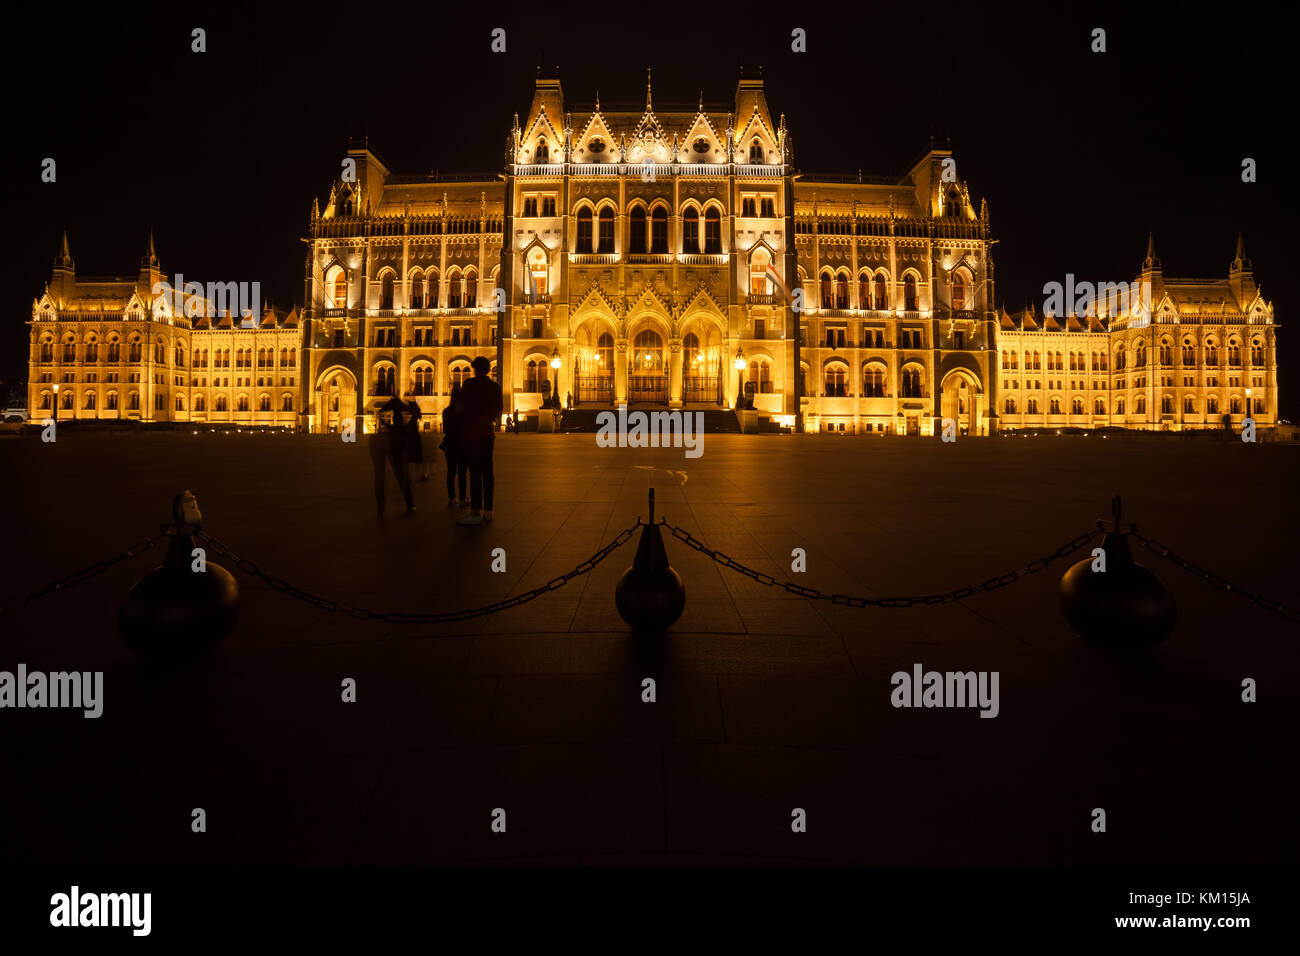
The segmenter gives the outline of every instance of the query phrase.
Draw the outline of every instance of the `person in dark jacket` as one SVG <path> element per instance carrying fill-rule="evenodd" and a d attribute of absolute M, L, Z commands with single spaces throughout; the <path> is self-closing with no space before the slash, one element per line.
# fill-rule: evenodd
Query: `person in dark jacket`
<path fill-rule="evenodd" d="M 458 518 L 458 524 L 479 524 L 493 519 L 494 480 L 492 460 L 495 424 L 500 420 L 503 406 L 501 387 L 489 377 L 490 363 L 486 357 L 480 356 L 473 360 L 474 377 L 464 384 L 461 397 L 464 414 L 462 432 L 464 452 L 468 468 L 471 497 L 471 512 Z"/>
<path fill-rule="evenodd" d="M 439 447 L 443 450 L 446 461 L 446 487 L 450 508 L 458 505 L 456 490 L 459 485 L 459 503 L 460 507 L 468 507 L 469 502 L 466 493 L 467 469 L 462 446 L 462 430 L 463 414 L 461 406 L 461 385 L 453 385 L 449 403 L 442 413 L 443 438 Z"/>
<path fill-rule="evenodd" d="M 406 418 L 405 422 L 407 449 L 407 458 L 412 482 L 418 476 L 420 481 L 428 481 L 430 477 L 430 464 L 425 460 L 421 430 L 422 410 L 409 392 L 405 404 Z"/>
<path fill-rule="evenodd" d="M 407 413 L 405 404 L 397 396 L 393 396 L 377 410 L 377 433 L 371 438 L 370 451 L 375 474 L 374 478 L 375 492 L 378 515 L 382 517 L 385 509 L 386 499 L 384 468 L 384 458 L 386 457 L 396 477 L 398 486 L 404 497 L 408 513 L 415 511 L 407 466 L 408 444 L 406 421 Z"/>

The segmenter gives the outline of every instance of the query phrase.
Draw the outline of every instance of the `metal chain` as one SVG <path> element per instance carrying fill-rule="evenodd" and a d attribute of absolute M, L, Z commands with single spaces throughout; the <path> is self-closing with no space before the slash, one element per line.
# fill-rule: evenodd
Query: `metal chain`
<path fill-rule="evenodd" d="M 1149 550 L 1177 565 L 1214 587 L 1223 591 L 1236 594 L 1271 612 L 1294 621 L 1300 621 L 1300 611 L 1276 601 L 1237 586 L 1218 575 L 1205 569 L 1182 557 L 1152 538 L 1134 532 L 1133 536 L 1139 540 Z"/>
<path fill-rule="evenodd" d="M 779 582 L 773 576 L 753 570 L 718 551 L 708 547 L 684 530 L 663 520 L 661 524 L 670 530 L 674 537 L 726 567 L 733 569 L 767 586 L 784 588 L 788 592 L 814 600 L 828 600 L 835 604 L 853 607 L 906 607 L 942 604 L 963 599 L 979 592 L 992 591 L 1014 583 L 1024 577 L 1041 571 L 1055 561 L 1076 551 L 1100 532 L 1092 531 L 1074 538 L 1051 553 L 1032 562 L 1023 568 L 990 578 L 978 584 L 945 592 L 921 596 L 875 598 L 859 597 L 834 593 L 830 594 L 791 582 Z"/>
<path fill-rule="evenodd" d="M 169 534 L 165 531 L 161 533 L 135 543 L 116 556 L 102 560 L 82 570 L 55 581 L 43 588 L 28 595 L 26 599 L 32 601 L 51 593 L 68 589 L 104 572 L 117 563 L 136 556 L 147 551 Z"/>
<path fill-rule="evenodd" d="M 432 624 L 453 622 L 484 616 L 529 602 L 544 594 L 562 587 L 574 578 L 587 574 L 612 552 L 627 542 L 643 522 L 639 518 L 636 522 L 618 534 L 614 539 L 568 573 L 555 577 L 543 585 L 523 593 L 483 607 L 440 613 L 419 613 L 381 612 L 342 604 L 316 595 L 290 584 L 282 578 L 265 573 L 255 564 L 210 535 L 202 532 L 196 536 L 220 556 L 228 559 L 241 571 L 260 578 L 271 588 L 330 612 L 344 613 L 361 620 L 378 620 L 395 624 Z"/>

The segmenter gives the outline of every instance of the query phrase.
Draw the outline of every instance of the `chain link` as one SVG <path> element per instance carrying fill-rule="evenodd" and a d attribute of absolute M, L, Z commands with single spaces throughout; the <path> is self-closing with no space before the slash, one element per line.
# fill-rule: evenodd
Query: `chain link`
<path fill-rule="evenodd" d="M 262 580 L 273 589 L 332 613 L 342 613 L 361 620 L 378 620 L 392 624 L 432 624 L 456 622 L 487 615 L 523 604 L 564 586 L 572 580 L 590 572 L 613 551 L 625 544 L 643 523 L 639 518 L 635 523 L 619 533 L 614 539 L 568 573 L 555 577 L 543 585 L 523 593 L 483 607 L 440 613 L 420 613 L 382 612 L 340 604 L 292 585 L 283 579 L 266 573 L 254 563 L 207 533 L 201 532 L 195 536 L 216 553 L 231 562 L 236 568 Z"/>
<path fill-rule="evenodd" d="M 1300 622 L 1300 612 L 1284 604 L 1235 585 L 1220 576 L 1201 567 L 1177 554 L 1161 543 L 1152 538 L 1134 532 L 1133 536 L 1139 540 L 1147 549 L 1179 566 L 1184 570 L 1198 577 L 1217 589 L 1238 595 L 1273 613 L 1293 621 Z"/>
<path fill-rule="evenodd" d="M 719 563 L 767 586 L 783 588 L 787 592 L 814 600 L 826 600 L 838 605 L 850 607 L 907 607 L 948 603 L 966 598 L 982 591 L 992 591 L 1014 583 L 1024 577 L 1041 571 L 1055 561 L 1076 551 L 1097 535 L 1099 531 L 1090 531 L 1067 542 L 1050 554 L 1038 559 L 1021 569 L 992 577 L 978 584 L 932 595 L 872 598 L 825 592 L 788 581 L 780 582 L 770 575 L 755 570 L 708 546 L 683 529 L 662 520 L 661 524 L 686 545 Z"/>
<path fill-rule="evenodd" d="M 26 600 L 32 601 L 51 593 L 68 589 L 76 586 L 91 578 L 103 573 L 116 564 L 145 552 L 152 548 L 157 542 L 168 535 L 165 531 L 137 542 L 115 556 L 100 561 L 75 573 L 55 581 L 43 588 L 28 595 Z"/>

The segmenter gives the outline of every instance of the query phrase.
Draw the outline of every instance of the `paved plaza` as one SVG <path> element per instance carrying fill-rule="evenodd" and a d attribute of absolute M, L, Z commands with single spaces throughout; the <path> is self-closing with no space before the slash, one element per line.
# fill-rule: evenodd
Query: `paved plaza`
<path fill-rule="evenodd" d="M 1148 653 L 1120 654 L 1081 643 L 1060 616 L 1056 589 L 1068 559 L 1012 586 L 936 607 L 850 609 L 763 586 L 666 537 L 668 555 L 687 585 L 686 611 L 663 639 L 635 638 L 614 611 L 614 585 L 633 558 L 635 538 L 588 574 L 523 606 L 449 625 L 388 624 L 324 612 L 236 571 L 243 602 L 239 625 L 210 658 L 176 674 L 146 668 L 116 636 L 116 609 L 135 579 L 162 560 L 163 548 L 30 605 L 22 595 L 157 532 L 181 489 L 197 495 L 206 531 L 289 583 L 340 602 L 385 611 L 445 611 L 488 604 L 568 572 L 643 514 L 652 482 L 660 515 L 751 568 L 827 591 L 873 596 L 942 592 L 1024 566 L 1108 517 L 1111 495 L 1123 493 L 1125 520 L 1233 582 L 1294 605 L 1300 447 L 1158 436 L 961 439 L 708 435 L 696 460 L 675 449 L 598 449 L 591 434 L 499 436 L 495 522 L 459 527 L 445 501 L 440 460 L 408 517 L 390 483 L 388 517 L 375 519 L 366 443 L 297 435 L 89 434 L 63 429 L 54 445 L 29 437 L 0 439 L 6 537 L 0 669 L 105 671 L 104 716 L 32 709 L 1 711 L 0 860 L 53 864 L 490 863 L 1291 864 L 1300 850 L 1293 736 L 1300 708 L 1297 628 L 1135 546 L 1134 553 L 1176 596 L 1179 619 L 1171 639 Z M 1000 672 L 1000 713 L 891 707 L 891 673 L 927 669 Z M 191 833 L 191 809 L 207 811 L 207 833 Z M 1258 703 L 1241 702 L 1245 677 L 1258 681 Z M 794 548 L 806 550 L 807 573 L 790 573 Z M 807 833 L 791 832 L 792 809 L 807 811 Z M 1107 832 L 1091 832 L 1092 809 L 1106 809 Z M 491 832 L 493 808 L 507 811 L 506 833 Z M 642 702 L 643 678 L 657 680 L 657 702 Z M 357 702 L 341 701 L 343 679 L 356 680 Z M 495 548 L 505 549 L 506 572 L 490 571 Z"/>

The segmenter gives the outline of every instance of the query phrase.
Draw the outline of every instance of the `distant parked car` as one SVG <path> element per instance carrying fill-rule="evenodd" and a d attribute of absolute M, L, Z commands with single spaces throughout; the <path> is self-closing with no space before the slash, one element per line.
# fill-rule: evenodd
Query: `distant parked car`
<path fill-rule="evenodd" d="M 6 423 L 24 423 L 29 420 L 26 408 L 9 408 L 4 410 L 3 415 L 3 421 Z"/>

